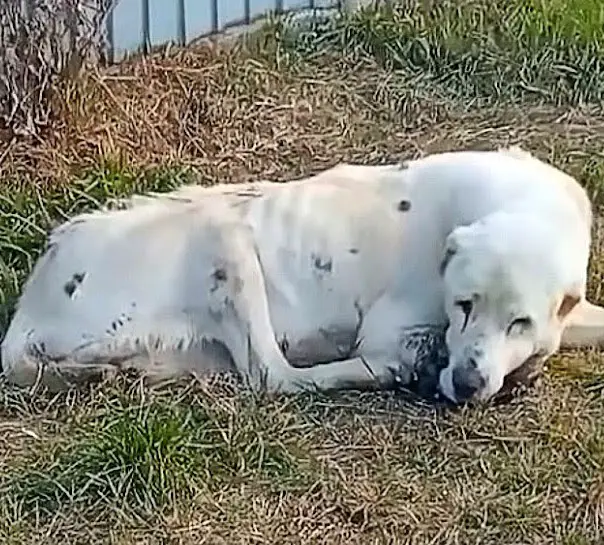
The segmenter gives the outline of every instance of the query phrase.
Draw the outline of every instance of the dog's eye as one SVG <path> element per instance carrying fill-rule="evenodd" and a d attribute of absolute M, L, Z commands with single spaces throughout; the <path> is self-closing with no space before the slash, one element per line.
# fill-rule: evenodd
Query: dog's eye
<path fill-rule="evenodd" d="M 524 332 L 532 326 L 532 322 L 531 318 L 527 317 L 521 317 L 513 320 L 508 327 L 507 333 L 508 335 L 513 334 L 520 334 Z"/>
<path fill-rule="evenodd" d="M 467 318 L 471 314 L 473 303 L 471 300 L 462 300 L 454 302 L 456 303 L 454 304 L 459 307 L 466 316 Z"/>
<path fill-rule="evenodd" d="M 473 306 L 473 302 L 470 300 L 460 300 L 455 302 L 455 305 L 459 307 L 465 315 L 464 322 L 462 328 L 462 332 L 464 331 L 468 323 L 472 310 Z"/>

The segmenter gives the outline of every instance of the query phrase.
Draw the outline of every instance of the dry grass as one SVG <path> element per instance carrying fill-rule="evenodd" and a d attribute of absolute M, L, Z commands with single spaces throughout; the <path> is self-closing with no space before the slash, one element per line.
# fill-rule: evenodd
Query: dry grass
<path fill-rule="evenodd" d="M 0 391 L 0 542 L 11 544 L 99 543 L 132 544 L 341 543 L 582 544 L 604 541 L 604 370 L 599 352 L 571 352 L 555 358 L 541 386 L 508 404 L 455 411 L 417 404 L 395 394 L 316 396 L 270 399 L 239 393 L 224 385 L 195 384 L 152 393 L 129 381 L 51 398 L 42 393 L 32 397 L 4 386 Z M 0 268 L 3 310 L 0 330 L 5 326 L 21 282 L 41 248 L 47 228 L 61 218 L 116 196 L 147 189 L 166 190 L 186 181 L 208 183 L 262 176 L 279 180 L 314 172 L 342 160 L 378 162 L 443 150 L 519 144 L 575 174 L 585 183 L 599 209 L 602 198 L 604 115 L 595 101 L 594 88 L 579 81 L 562 101 L 546 95 L 525 95 L 509 81 L 496 100 L 488 100 L 485 84 L 459 93 L 464 80 L 501 77 L 483 66 L 439 83 L 410 66 L 396 66 L 375 51 L 377 27 L 396 53 L 397 38 L 379 16 L 364 14 L 335 28 L 314 29 L 322 48 L 310 45 L 312 33 L 294 37 L 277 24 L 278 40 L 268 32 L 233 50 L 204 46 L 132 61 L 106 72 L 88 72 L 81 82 L 64 91 L 56 123 L 42 141 L 17 140 L 0 144 L 3 193 L 0 197 Z M 603 301 L 604 218 L 598 215 L 589 290 L 593 299 Z M 442 40 L 432 26 L 424 27 L 428 45 Z M 586 42 L 598 43 L 587 29 Z"/>

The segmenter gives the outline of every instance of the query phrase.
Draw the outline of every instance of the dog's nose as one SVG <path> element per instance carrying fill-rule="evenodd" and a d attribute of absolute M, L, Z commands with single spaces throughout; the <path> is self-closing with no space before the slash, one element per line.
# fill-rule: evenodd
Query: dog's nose
<path fill-rule="evenodd" d="M 452 380 L 455 396 L 459 402 L 468 401 L 478 392 L 483 389 L 486 383 L 479 371 L 475 360 L 471 359 L 465 363 L 454 368 L 452 374 Z"/>

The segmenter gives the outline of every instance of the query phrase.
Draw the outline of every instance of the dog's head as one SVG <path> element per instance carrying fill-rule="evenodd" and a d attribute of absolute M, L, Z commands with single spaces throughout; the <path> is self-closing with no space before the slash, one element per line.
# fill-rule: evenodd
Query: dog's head
<path fill-rule="evenodd" d="M 439 387 L 444 395 L 454 402 L 489 399 L 500 390 L 506 377 L 531 358 L 539 357 L 546 358 L 558 350 L 567 318 L 582 298 L 586 263 L 580 247 L 569 254 L 569 242 L 557 240 L 553 229 L 526 215 L 497 213 L 471 225 L 459 227 L 450 234 L 446 242 L 445 255 L 441 269 L 444 283 L 445 308 L 449 322 L 446 337 L 449 354 L 449 365 L 441 374 Z"/>

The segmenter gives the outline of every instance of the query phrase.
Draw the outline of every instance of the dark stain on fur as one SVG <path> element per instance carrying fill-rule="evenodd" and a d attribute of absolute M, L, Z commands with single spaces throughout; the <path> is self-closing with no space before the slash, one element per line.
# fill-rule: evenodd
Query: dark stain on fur
<path fill-rule="evenodd" d="M 359 253 L 359 249 L 355 248 L 350 248 L 349 251 L 349 253 L 355 255 Z"/>
<path fill-rule="evenodd" d="M 311 257 L 314 268 L 319 271 L 325 273 L 331 273 L 333 266 L 333 261 L 331 258 L 325 259 L 325 260 L 316 254 L 312 254 Z"/>
<path fill-rule="evenodd" d="M 210 289 L 212 293 L 216 291 L 223 284 L 228 280 L 228 275 L 226 269 L 222 267 L 216 267 L 211 275 L 212 281 L 213 279 L 213 284 Z"/>
<path fill-rule="evenodd" d="M 319 328 L 320 335 L 331 345 L 335 346 L 338 354 L 338 359 L 347 359 L 351 357 L 356 348 L 357 334 L 356 329 L 351 331 L 349 328 L 330 327 L 328 328 Z"/>
<path fill-rule="evenodd" d="M 81 284 L 84 280 L 86 275 L 85 273 L 74 273 L 71 279 L 64 284 L 63 288 L 68 297 L 73 298 L 75 293 L 77 289 Z"/>
<path fill-rule="evenodd" d="M 225 282 L 228 278 L 226 270 L 223 268 L 216 268 L 213 274 L 213 278 L 217 281 L 220 282 Z"/>
<path fill-rule="evenodd" d="M 237 316 L 237 311 L 234 300 L 231 298 L 227 296 L 228 297 L 225 297 L 223 302 L 224 308 L 224 312 L 231 316 Z"/>
<path fill-rule="evenodd" d="M 27 347 L 27 351 L 30 356 L 32 356 L 41 362 L 48 362 L 49 359 L 46 353 L 45 346 L 43 343 L 33 343 Z"/>
<path fill-rule="evenodd" d="M 404 199 L 400 201 L 399 201 L 397 205 L 397 210 L 401 212 L 406 212 L 410 210 L 411 208 L 411 202 L 408 200 Z"/>
<path fill-rule="evenodd" d="M 286 335 L 284 334 L 280 340 L 277 340 L 280 349 L 284 357 L 286 357 L 289 350 L 289 342 Z"/>
<path fill-rule="evenodd" d="M 71 280 L 64 285 L 64 290 L 68 297 L 72 297 L 74 293 L 77 288 L 77 285 Z"/>
<path fill-rule="evenodd" d="M 128 322 L 132 322 L 132 317 L 125 313 L 121 313 L 120 316 L 112 321 L 109 328 L 106 329 L 106 334 L 113 336 Z"/>

